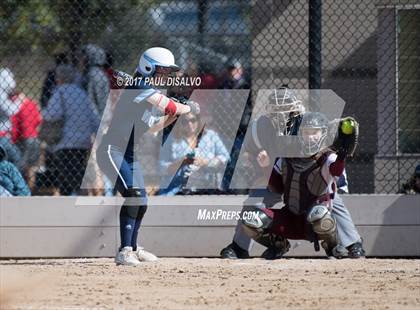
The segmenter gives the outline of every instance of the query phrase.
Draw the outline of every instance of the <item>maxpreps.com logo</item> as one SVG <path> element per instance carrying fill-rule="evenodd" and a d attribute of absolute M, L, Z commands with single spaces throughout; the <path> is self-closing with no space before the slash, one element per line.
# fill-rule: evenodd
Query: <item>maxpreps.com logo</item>
<path fill-rule="evenodd" d="M 203 209 L 199 209 L 198 212 L 197 216 L 197 220 L 201 221 L 222 220 L 255 220 L 257 217 L 257 213 L 256 213 L 252 211 L 228 211 L 220 209 L 212 210 Z"/>

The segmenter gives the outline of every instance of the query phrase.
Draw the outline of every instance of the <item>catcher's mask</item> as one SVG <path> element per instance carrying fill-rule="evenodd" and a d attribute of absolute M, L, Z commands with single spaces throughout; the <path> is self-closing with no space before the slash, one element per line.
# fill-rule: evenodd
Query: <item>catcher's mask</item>
<path fill-rule="evenodd" d="M 282 87 L 274 90 L 270 93 L 268 100 L 268 104 L 265 105 L 265 114 L 272 120 L 275 127 L 276 127 L 278 136 L 283 135 L 289 135 L 293 134 L 294 129 L 297 128 L 299 120 L 301 115 L 305 110 L 301 100 L 298 100 L 295 93 L 291 90 L 286 87 Z"/>

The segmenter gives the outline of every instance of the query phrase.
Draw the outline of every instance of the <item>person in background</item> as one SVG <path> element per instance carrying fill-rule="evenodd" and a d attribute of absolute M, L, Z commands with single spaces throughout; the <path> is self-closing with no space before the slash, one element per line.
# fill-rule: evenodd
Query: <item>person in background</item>
<path fill-rule="evenodd" d="M 75 83 L 76 69 L 70 65 L 59 65 L 56 71 L 56 80 L 57 86 L 45 109 L 42 114 L 45 121 L 53 121 L 64 120 L 64 124 L 60 141 L 55 145 L 51 147 L 52 156 L 51 165 L 51 169 L 56 185 L 59 189 L 61 195 L 70 195 L 78 192 L 84 175 L 88 156 L 92 143 L 92 136 L 95 134 L 100 122 L 96 109 L 86 92 Z"/>
<path fill-rule="evenodd" d="M 200 75 L 202 83 L 196 88 L 203 89 L 217 89 L 218 87 L 218 80 L 212 69 L 211 65 L 205 62 L 202 62 L 200 66 Z"/>
<path fill-rule="evenodd" d="M 185 193 L 185 186 L 190 177 L 204 181 L 205 185 L 218 183 L 217 168 L 227 163 L 229 159 L 229 153 L 218 134 L 213 130 L 204 128 L 199 115 L 188 114 L 179 120 L 182 125 L 174 135 L 170 135 L 167 141 L 169 147 L 163 149 L 160 165 L 165 174 L 174 178 L 164 177 L 159 195 L 174 195 L 178 193 Z"/>
<path fill-rule="evenodd" d="M 23 175 L 28 182 L 31 189 L 34 189 L 35 185 L 35 176 L 38 162 L 40 155 L 40 143 L 38 137 L 39 131 L 39 127 L 42 121 L 40 109 L 35 101 L 24 94 L 15 90 L 11 98 L 13 102 L 18 108 L 17 112 L 11 116 L 11 142 L 18 147 L 22 155 L 20 168 Z"/>
<path fill-rule="evenodd" d="M 15 101 L 12 100 L 15 90 L 16 86 L 16 82 L 13 74 L 11 70 L 7 68 L 1 68 L 0 71 L 0 144 L 7 152 L 8 156 L 8 160 L 19 168 L 21 168 L 22 163 L 21 158 L 21 153 L 18 147 L 12 143 L 12 139 L 11 135 L 12 127 L 11 117 L 18 112 L 19 108 Z"/>
<path fill-rule="evenodd" d="M 7 160 L 8 158 L 6 149 L 0 145 L 0 197 L 21 196 L 30 196 L 31 193 L 25 181 L 16 166 L 12 163 Z"/>
<path fill-rule="evenodd" d="M 96 45 L 88 44 L 82 50 L 82 55 L 80 59 L 80 69 L 82 73 L 81 87 L 88 93 L 90 99 L 94 104 L 101 117 L 105 108 L 110 88 L 110 81 L 104 68 L 106 61 L 106 54 L 104 50 Z"/>
<path fill-rule="evenodd" d="M 59 53 L 54 55 L 55 61 L 55 67 L 47 72 L 47 76 L 44 82 L 42 89 L 40 101 L 40 105 L 41 109 L 45 108 L 56 86 L 55 75 L 56 70 L 57 66 L 68 63 L 67 54 L 65 53 Z"/>
<path fill-rule="evenodd" d="M 403 184 L 401 189 L 398 193 L 405 194 L 420 194 L 420 165 L 419 163 L 416 167 L 414 172 L 410 179 L 405 183 Z"/>
<path fill-rule="evenodd" d="M 249 96 L 244 110 L 241 119 L 237 135 L 236 135 L 234 143 L 230 153 L 230 160 L 226 168 L 223 182 L 225 187 L 230 187 L 228 185 L 231 181 L 239 154 L 245 135 L 247 128 L 252 112 L 252 107 L 251 96 Z M 250 85 L 245 76 L 245 71 L 241 63 L 236 59 L 231 59 L 227 64 L 226 69 L 220 80 L 219 89 L 250 89 Z M 240 190 L 236 189 L 230 191 L 236 194 L 244 194 Z M 213 118 L 214 123 L 220 123 L 221 119 Z"/>
<path fill-rule="evenodd" d="M 113 64 L 114 62 L 113 57 L 111 53 L 107 51 L 106 54 L 106 60 L 103 66 L 104 69 L 107 76 L 109 80 L 110 89 L 119 89 L 120 87 L 117 83 L 117 78 L 116 80 L 115 72 L 113 68 Z"/>
<path fill-rule="evenodd" d="M 106 53 L 106 60 L 103 66 L 105 72 L 109 81 L 110 92 L 109 93 L 108 104 L 102 114 L 101 119 L 103 128 L 111 122 L 112 112 L 116 104 L 121 93 L 119 90 L 122 87 L 118 85 L 116 76 L 119 72 L 114 71 L 113 66 L 114 61 L 111 53 L 108 50 Z M 88 191 L 89 195 L 100 196 L 102 195 L 107 196 L 114 196 L 114 191 L 112 183 L 100 170 L 97 164 L 96 155 L 96 146 L 94 146 L 92 150 L 91 156 L 93 159 L 92 163 L 88 169 L 94 170 L 89 173 L 94 179 L 90 180 L 92 184 L 88 187 L 92 187 Z"/>
<path fill-rule="evenodd" d="M 237 60 L 235 59 L 228 63 L 224 77 L 222 77 L 221 83 L 219 87 L 221 89 L 248 89 L 249 85 L 245 78 L 244 70 L 241 63 Z"/>

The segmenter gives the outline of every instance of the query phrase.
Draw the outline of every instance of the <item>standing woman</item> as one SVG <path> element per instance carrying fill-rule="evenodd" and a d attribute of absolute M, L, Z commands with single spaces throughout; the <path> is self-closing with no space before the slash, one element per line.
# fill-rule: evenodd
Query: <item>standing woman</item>
<path fill-rule="evenodd" d="M 173 123 L 179 115 L 188 113 L 199 114 L 199 105 L 190 100 L 185 106 L 167 97 L 152 85 L 146 83 L 145 78 L 159 78 L 163 81 L 172 73 L 180 69 L 175 63 L 173 53 L 167 49 L 159 47 L 155 47 L 147 50 L 142 54 L 132 80 L 124 80 L 125 89 L 121 95 L 113 113 L 109 127 L 101 142 L 97 152 L 97 158 L 99 166 L 108 177 L 114 183 L 115 187 L 125 200 L 120 212 L 120 230 L 121 244 L 115 259 L 117 265 L 137 266 L 142 261 L 153 261 L 158 258 L 137 245 L 137 238 L 140 225 L 147 208 L 147 200 L 144 181 L 139 161 L 135 156 L 138 152 L 138 140 L 146 132 L 156 132 Z M 121 86 L 122 79 L 118 82 Z"/>

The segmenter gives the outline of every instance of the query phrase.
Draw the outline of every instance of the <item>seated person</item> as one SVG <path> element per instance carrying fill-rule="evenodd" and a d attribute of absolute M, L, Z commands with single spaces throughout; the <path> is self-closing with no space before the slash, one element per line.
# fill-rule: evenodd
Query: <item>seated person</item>
<path fill-rule="evenodd" d="M 420 164 L 418 165 L 417 165 L 413 174 L 409 180 L 405 183 L 404 183 L 402 187 L 398 193 L 405 194 L 420 194 Z"/>
<path fill-rule="evenodd" d="M 29 189 L 25 181 L 16 166 L 7 160 L 7 153 L 5 149 L 0 145 L 0 197 L 21 196 L 30 196 L 31 194 Z"/>
<path fill-rule="evenodd" d="M 187 192 L 185 188 L 189 179 L 194 179 L 192 185 L 203 184 L 199 189 L 208 189 L 211 184 L 213 190 L 215 184 L 219 178 L 221 181 L 222 176 L 218 177 L 218 173 L 223 173 L 224 169 L 219 169 L 226 164 L 229 159 L 229 153 L 219 136 L 215 131 L 204 128 L 199 115 L 188 114 L 178 120 L 182 126 L 174 129 L 176 131 L 170 135 L 162 149 L 160 161 L 160 166 L 164 176 L 159 194 L 166 195 L 174 195 Z M 197 190 L 191 189 L 192 193 Z M 200 180 L 200 183 L 195 181 Z"/>

